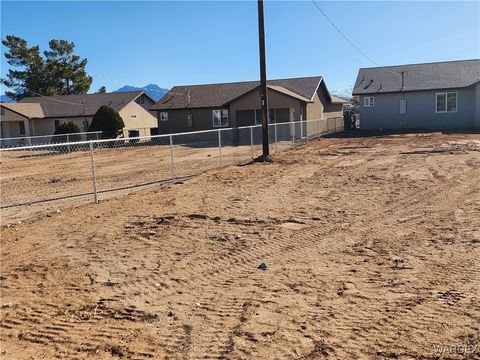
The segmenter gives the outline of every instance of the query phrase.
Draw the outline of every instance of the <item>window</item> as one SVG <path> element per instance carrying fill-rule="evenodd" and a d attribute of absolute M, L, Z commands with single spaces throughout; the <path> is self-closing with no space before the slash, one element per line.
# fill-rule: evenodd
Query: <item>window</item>
<path fill-rule="evenodd" d="M 143 94 L 142 97 L 141 95 L 138 99 L 138 103 L 140 104 L 144 104 L 145 102 L 145 98 Z"/>
<path fill-rule="evenodd" d="M 25 135 L 25 124 L 22 120 L 22 122 L 19 122 L 19 134 L 21 135 Z"/>
<path fill-rule="evenodd" d="M 88 130 L 89 125 L 88 120 L 83 120 L 83 131 L 85 132 L 89 131 Z"/>
<path fill-rule="evenodd" d="M 364 106 L 367 107 L 373 107 L 374 105 L 374 97 L 365 97 L 364 100 Z"/>
<path fill-rule="evenodd" d="M 228 125 L 228 110 L 212 110 L 212 113 L 213 127 L 227 127 Z"/>
<path fill-rule="evenodd" d="M 54 127 L 56 131 L 57 129 L 58 128 L 60 124 L 60 120 L 54 120 Z"/>
<path fill-rule="evenodd" d="M 2 105 L 2 107 L 0 107 L 0 115 L 3 115 L 1 116 L 5 115 L 5 109 Z"/>
<path fill-rule="evenodd" d="M 451 112 L 456 112 L 457 110 L 457 94 L 456 92 L 453 92 L 449 93 L 437 93 L 436 96 L 436 112 L 438 113 Z"/>
<path fill-rule="evenodd" d="M 131 114 L 131 118 L 136 118 L 136 115 L 135 114 Z"/>
<path fill-rule="evenodd" d="M 261 125 L 262 123 L 262 111 L 261 109 L 257 109 L 256 111 L 255 109 L 255 125 Z M 269 109 L 268 112 L 269 116 L 268 117 L 268 122 L 271 123 L 275 123 L 276 121 L 275 113 L 275 109 Z"/>
<path fill-rule="evenodd" d="M 160 112 L 160 117 L 159 115 L 160 121 L 168 121 L 168 112 Z"/>

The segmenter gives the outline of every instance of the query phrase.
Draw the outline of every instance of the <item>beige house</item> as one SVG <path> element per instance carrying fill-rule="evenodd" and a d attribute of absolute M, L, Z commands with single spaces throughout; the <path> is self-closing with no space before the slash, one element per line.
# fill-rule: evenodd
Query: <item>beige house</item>
<path fill-rule="evenodd" d="M 156 113 L 160 134 L 206 130 L 225 127 L 240 127 L 261 124 L 259 84 L 258 80 L 243 82 L 197 85 L 175 86 L 149 110 Z M 322 76 L 271 80 L 267 82 L 268 92 L 269 122 L 278 123 L 293 121 L 323 119 L 341 116 L 344 100 L 335 97 L 330 94 Z"/>
<path fill-rule="evenodd" d="M 82 132 L 87 132 L 93 116 L 100 106 L 108 105 L 118 111 L 124 122 L 125 126 L 123 132 L 125 137 L 148 136 L 155 132 L 157 127 L 157 120 L 148 110 L 155 103 L 144 91 L 133 91 L 135 92 L 86 94 L 45 97 L 33 97 L 25 98 L 17 103 L 0 103 L 1 112 L 0 123 L 0 135 L 2 139 L 2 146 L 11 145 L 35 143 L 35 138 L 29 139 L 27 137 L 42 137 L 40 142 L 48 142 L 49 136 L 53 135 L 60 124 L 66 122 L 74 122 Z"/>

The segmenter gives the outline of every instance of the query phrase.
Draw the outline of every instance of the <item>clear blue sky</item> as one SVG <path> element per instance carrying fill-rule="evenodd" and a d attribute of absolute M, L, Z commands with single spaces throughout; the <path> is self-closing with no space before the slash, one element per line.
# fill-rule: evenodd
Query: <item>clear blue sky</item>
<path fill-rule="evenodd" d="M 66 39 L 75 43 L 77 54 L 88 58 L 87 70 L 94 78 L 91 92 L 104 85 L 111 91 L 125 84 L 140 86 L 152 83 L 168 88 L 177 84 L 189 84 L 259 79 L 257 24 L 257 1 L 173 2 L 68 1 L 48 2 L 1 1 L 1 35 L 13 34 L 26 39 L 30 45 L 39 45 L 44 50 L 51 38 Z M 386 1 L 366 2 L 318 1 L 319 5 L 358 46 L 378 63 L 385 65 L 476 58 L 480 58 L 480 2 L 436 2 Z M 354 83 L 358 67 L 375 66 L 355 51 L 331 26 L 310 1 L 267 1 L 265 5 L 267 56 L 267 74 L 269 78 L 323 75 L 330 90 L 341 92 Z M 1 76 L 8 71 L 2 49 Z"/>

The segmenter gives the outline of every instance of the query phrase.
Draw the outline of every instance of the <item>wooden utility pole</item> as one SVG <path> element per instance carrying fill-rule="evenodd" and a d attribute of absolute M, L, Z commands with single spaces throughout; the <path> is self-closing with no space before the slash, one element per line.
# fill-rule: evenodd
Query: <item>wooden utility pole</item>
<path fill-rule="evenodd" d="M 266 67 L 265 44 L 264 17 L 263 4 L 263 0 L 258 0 L 258 16 L 259 38 L 260 69 L 260 93 L 261 97 L 262 119 L 262 150 L 263 148 L 262 157 L 262 161 L 268 161 L 269 153 L 268 119 L 268 103 L 267 90 Z"/>

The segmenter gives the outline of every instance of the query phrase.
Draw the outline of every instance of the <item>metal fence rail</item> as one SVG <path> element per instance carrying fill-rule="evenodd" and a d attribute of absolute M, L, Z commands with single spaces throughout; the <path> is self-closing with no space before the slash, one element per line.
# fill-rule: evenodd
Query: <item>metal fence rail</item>
<path fill-rule="evenodd" d="M 93 140 L 100 140 L 102 132 L 100 131 L 95 132 L 84 132 L 63 134 L 51 135 L 27 136 L 14 137 L 4 138 L 0 138 L 0 148 L 11 147 L 21 147 L 33 145 L 41 145 L 55 143 L 66 143 L 82 141 Z"/>
<path fill-rule="evenodd" d="M 1 196 L 2 224 L 15 221 L 58 208 L 59 202 L 64 207 L 102 200 L 134 188 L 144 187 L 190 177 L 215 168 L 244 163 L 261 155 L 261 125 L 235 128 L 228 128 L 184 133 L 104 140 L 95 140 L 6 148 L 0 149 L 1 161 Z M 271 152 L 274 153 L 291 148 L 329 133 L 343 130 L 343 118 L 338 118 L 269 124 L 269 137 Z"/>

